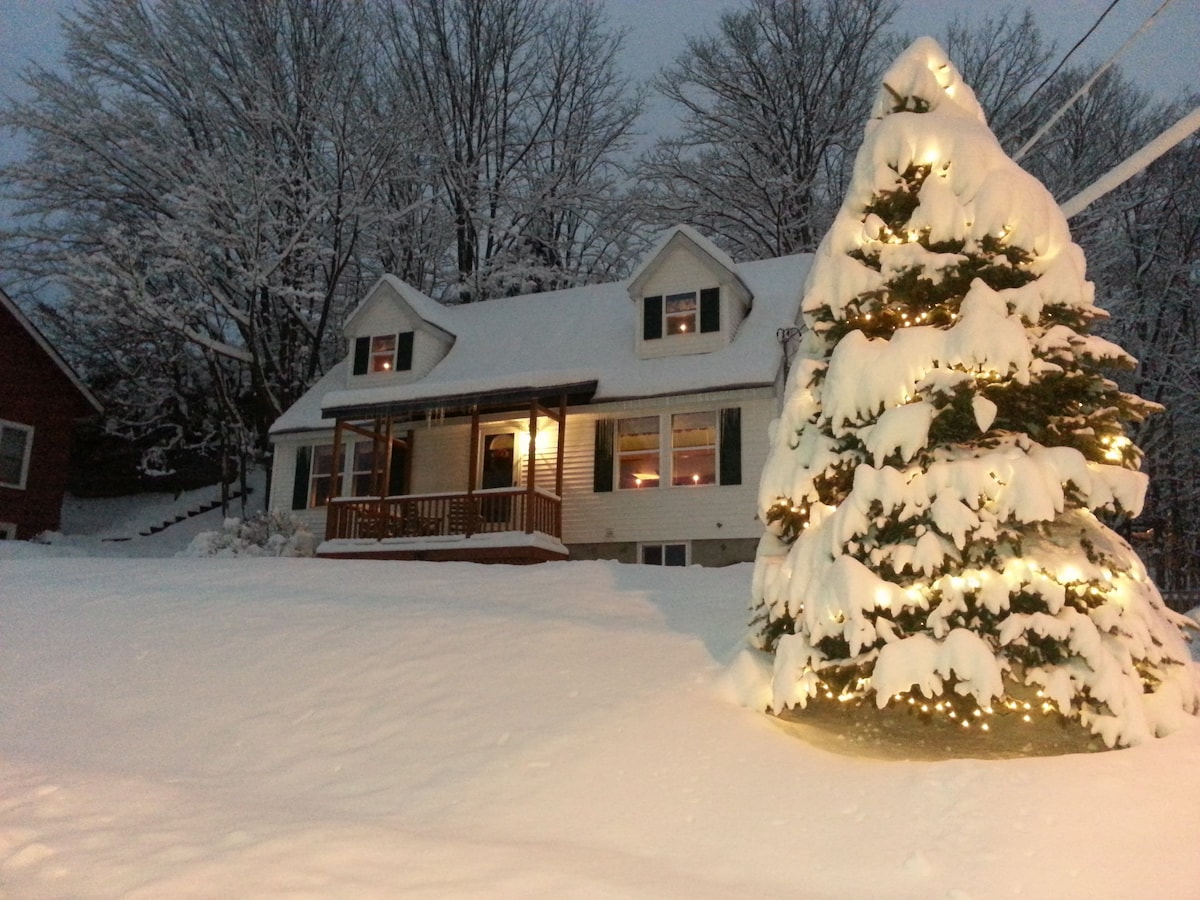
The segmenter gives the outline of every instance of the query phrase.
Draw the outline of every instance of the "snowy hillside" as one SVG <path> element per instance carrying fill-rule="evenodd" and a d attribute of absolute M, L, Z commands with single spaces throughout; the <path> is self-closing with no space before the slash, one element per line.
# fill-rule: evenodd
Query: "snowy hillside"
<path fill-rule="evenodd" d="M 566 563 L 520 568 L 446 564 L 247 559 L 0 558 L 0 893 L 15 898 L 394 898 L 1074 897 L 1194 897 L 1200 889 L 1200 723 L 1133 750 L 1039 759 L 888 762 L 820 750 L 769 718 L 734 706 L 720 679 L 743 634 L 751 568 L 673 570 L 602 563 Z"/>

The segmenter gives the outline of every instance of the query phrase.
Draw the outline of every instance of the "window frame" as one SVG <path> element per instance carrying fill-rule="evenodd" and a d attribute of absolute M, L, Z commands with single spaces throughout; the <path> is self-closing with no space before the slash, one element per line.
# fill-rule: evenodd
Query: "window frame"
<path fill-rule="evenodd" d="M 14 482 L 0 480 L 0 487 L 15 490 L 26 490 L 33 452 L 34 434 L 35 430 L 34 426 L 22 424 L 8 420 L 0 419 L 0 446 L 3 446 L 4 432 L 10 432 L 23 433 L 24 439 L 19 465 L 18 479 Z"/>
<path fill-rule="evenodd" d="M 415 341 L 415 331 L 409 330 L 369 335 L 360 335 L 354 339 L 350 362 L 352 375 L 357 377 L 384 376 L 398 372 L 412 372 Z M 382 342 L 390 342 L 390 349 Z"/>
<path fill-rule="evenodd" d="M 660 487 L 663 483 L 662 470 L 662 419 L 659 413 L 649 415 L 620 417 L 617 421 L 614 437 L 613 458 L 614 474 L 613 483 L 617 490 L 636 491 Z M 625 484 L 623 465 L 627 460 L 649 456 L 651 447 L 631 450 L 621 450 L 622 426 L 628 423 L 651 419 L 655 420 L 657 427 L 654 433 L 657 437 L 656 445 L 653 449 L 657 457 L 655 478 L 644 483 L 634 475 L 635 484 Z M 648 434 L 651 432 L 635 432 L 639 434 Z"/>
<path fill-rule="evenodd" d="M 663 295 L 663 318 L 662 333 L 665 338 L 676 337 L 687 337 L 698 333 L 698 324 L 700 312 L 700 299 L 698 291 L 693 290 Z M 672 328 L 672 322 L 685 324 L 679 328 Z M 690 300 L 690 306 L 679 305 Z M 672 309 L 672 303 L 676 304 L 676 309 Z"/>
<path fill-rule="evenodd" d="M 661 486 L 669 488 L 733 487 L 742 485 L 741 406 L 734 405 L 616 417 L 605 420 L 611 423 L 608 435 L 602 434 L 601 422 L 597 423 L 596 443 L 594 455 L 593 492 L 634 491 Z M 651 483 L 629 484 L 622 479 L 622 462 L 631 457 L 647 455 L 648 450 L 622 451 L 620 447 L 622 424 L 640 419 L 656 419 L 658 423 L 657 470 L 658 478 Z M 701 447 L 675 448 L 675 422 L 676 416 L 711 415 L 714 443 Z M 694 452 L 698 449 L 711 451 L 711 480 L 688 480 L 676 483 L 677 453 Z"/>
<path fill-rule="evenodd" d="M 368 362 L 368 374 L 390 373 L 396 370 L 397 334 L 372 335 L 370 339 Z"/>
<path fill-rule="evenodd" d="M 670 434 L 669 459 L 669 483 L 671 487 L 696 487 L 719 484 L 720 462 L 720 421 L 719 410 L 709 409 L 670 413 L 669 430 Z M 682 417 L 711 416 L 712 442 L 704 445 L 688 446 L 676 446 L 676 434 L 682 434 L 686 430 L 676 428 L 676 419 Z M 680 480 L 677 474 L 680 454 L 696 453 L 710 450 L 712 463 L 709 480 L 699 481 L 696 472 L 690 479 Z"/>
<path fill-rule="evenodd" d="M 334 445 L 331 441 L 327 443 L 317 443 L 309 445 L 311 449 L 310 456 L 310 467 L 308 475 L 307 509 L 319 509 L 327 507 L 332 495 L 334 451 Z M 329 471 L 323 473 L 318 471 L 318 461 L 322 458 L 323 450 L 328 452 Z M 317 490 L 318 479 L 323 480 L 327 483 L 324 501 L 318 503 L 316 499 L 318 495 Z M 342 457 L 344 469 L 345 453 Z"/>
<path fill-rule="evenodd" d="M 648 541 L 638 543 L 638 563 L 642 565 L 653 565 L 663 567 L 687 567 L 691 565 L 692 550 L 690 541 Z M 667 562 L 669 550 L 682 548 L 684 556 L 682 563 Z M 660 562 L 647 561 L 647 551 L 656 551 L 660 554 Z"/>
<path fill-rule="evenodd" d="M 707 334 L 719 334 L 722 330 L 721 295 L 722 289 L 718 286 L 673 292 L 668 294 L 642 295 L 642 325 L 641 340 L 645 342 L 671 339 L 684 340 Z M 671 309 L 672 302 L 679 303 L 690 298 L 692 306 L 688 310 Z M 672 320 L 679 321 L 686 317 L 689 321 L 686 328 L 672 330 Z"/>

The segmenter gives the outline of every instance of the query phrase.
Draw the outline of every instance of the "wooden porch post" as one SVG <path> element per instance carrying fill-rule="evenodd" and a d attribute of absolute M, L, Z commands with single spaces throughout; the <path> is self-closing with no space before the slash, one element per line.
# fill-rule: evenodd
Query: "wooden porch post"
<path fill-rule="evenodd" d="M 333 499 L 340 495 L 340 474 L 339 465 L 342 428 L 342 419 L 338 417 L 335 421 L 331 466 L 329 496 L 326 501 L 326 524 L 325 537 L 327 541 L 341 537 L 341 508 L 334 504 Z"/>
<path fill-rule="evenodd" d="M 476 488 L 476 473 L 479 461 L 479 450 L 480 420 L 478 407 L 473 407 L 472 412 L 470 442 L 468 482 L 468 495 L 473 494 Z"/>
<path fill-rule="evenodd" d="M 565 431 L 567 398 L 565 394 L 560 396 L 560 401 L 558 415 L 558 431 L 556 465 L 555 493 L 561 500 L 563 489 L 563 470 L 565 451 Z"/>
<path fill-rule="evenodd" d="M 391 481 L 393 442 L 392 434 L 393 428 L 393 418 L 391 414 L 386 416 L 383 436 L 384 446 L 384 453 L 382 481 L 379 487 L 379 493 L 382 498 L 388 495 Z"/>
<path fill-rule="evenodd" d="M 343 430 L 343 420 L 338 418 L 335 425 L 331 466 L 330 499 L 341 496 L 341 476 L 342 462 L 341 458 Z"/>
<path fill-rule="evenodd" d="M 562 520 L 563 486 L 564 479 L 563 474 L 565 451 L 565 432 L 567 413 L 567 395 L 560 395 L 556 464 L 555 487 L 555 493 L 558 499 L 555 509 L 554 519 L 555 523 L 555 537 L 562 540 Z"/>
<path fill-rule="evenodd" d="M 530 403 L 528 438 L 526 500 L 524 510 L 524 529 L 526 534 L 531 534 L 534 529 L 534 511 L 536 476 L 536 440 L 537 434 L 538 402 L 535 397 Z"/>
<path fill-rule="evenodd" d="M 479 410 L 477 406 L 472 408 L 467 498 L 466 497 L 467 514 L 465 518 L 465 533 L 467 537 L 471 536 L 474 530 L 475 514 L 475 502 L 474 493 L 476 489 L 476 473 L 479 465 L 480 421 Z"/>

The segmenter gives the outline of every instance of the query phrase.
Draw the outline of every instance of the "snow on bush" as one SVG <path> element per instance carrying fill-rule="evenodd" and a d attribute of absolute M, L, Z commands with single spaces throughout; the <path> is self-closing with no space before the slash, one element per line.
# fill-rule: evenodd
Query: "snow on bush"
<path fill-rule="evenodd" d="M 261 556 L 276 557 L 310 557 L 314 555 L 317 542 L 314 536 L 299 519 L 287 513 L 260 513 L 244 520 L 234 517 L 225 519 L 221 530 L 200 532 L 181 555 L 189 557 L 213 557 Z"/>
<path fill-rule="evenodd" d="M 1136 554 L 1096 514 L 1137 514 L 1147 488 L 1139 451 L 1125 428 L 1157 407 L 1120 390 L 1105 370 L 1137 364 L 1118 347 L 1088 332 L 1104 312 L 1095 306 L 1083 256 L 1049 192 L 1003 153 L 973 95 L 935 42 L 924 37 L 907 49 L 885 76 L 844 204 L 816 254 L 802 305 L 806 331 L 760 484 L 760 515 L 768 525 L 757 555 L 754 584 L 760 647 L 775 654 L 769 703 L 777 712 L 821 695 L 885 705 L 938 698 L 937 707 L 975 721 L 998 706 L 1056 712 L 1080 722 L 1111 746 L 1135 744 L 1172 730 L 1200 705 L 1200 683 L 1183 636 L 1184 618 L 1167 610 Z"/>

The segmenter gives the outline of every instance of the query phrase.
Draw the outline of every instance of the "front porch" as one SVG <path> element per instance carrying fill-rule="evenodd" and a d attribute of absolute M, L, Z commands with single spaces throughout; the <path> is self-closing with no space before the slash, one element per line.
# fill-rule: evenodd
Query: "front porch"
<path fill-rule="evenodd" d="M 568 391 L 552 394 L 557 409 L 543 404 L 543 391 L 521 390 L 455 399 L 454 406 L 441 397 L 437 405 L 426 403 L 372 409 L 368 420 L 361 410 L 337 410 L 324 542 L 317 549 L 320 557 L 530 563 L 567 558 L 562 539 L 563 464 Z M 468 462 L 460 482 L 466 490 L 400 493 L 409 487 L 413 462 L 414 419 L 418 416 L 444 421 L 450 410 L 470 420 Z M 354 466 L 353 496 L 341 496 L 342 448 L 344 439 L 356 440 L 370 465 Z"/>
<path fill-rule="evenodd" d="M 330 501 L 327 516 L 326 540 L 317 551 L 321 557 L 531 563 L 567 558 L 567 551 L 561 543 L 561 497 L 540 488 L 517 487 L 460 493 L 446 493 L 375 498 L 335 498 Z"/>

